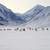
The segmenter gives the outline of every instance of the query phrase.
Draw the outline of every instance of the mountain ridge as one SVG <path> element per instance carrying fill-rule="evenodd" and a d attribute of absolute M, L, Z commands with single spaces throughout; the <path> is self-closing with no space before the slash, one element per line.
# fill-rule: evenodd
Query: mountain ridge
<path fill-rule="evenodd" d="M 9 21 L 7 23 L 8 25 L 8 23 L 13 25 L 13 21 L 15 25 L 19 23 L 19 24 L 23 22 L 23 19 L 19 16 L 18 16 L 13 12 L 9 9 L 4 6 L 5 5 L 0 4 L 0 19 L 2 16 L 3 19 Z M 1 21 L 0 20 L 0 22 L 1 22 Z M 4 22 L 4 21 L 3 20 L 3 22 Z M 6 21 L 5 20 L 5 22 L 6 22 Z M 5 24 L 4 23 L 4 25 L 5 25 Z"/>
<path fill-rule="evenodd" d="M 39 25 L 37 26 L 46 25 L 44 24 L 48 25 L 46 24 L 50 25 L 50 6 L 45 7 L 41 5 L 37 5 L 31 9 L 26 12 L 27 13 L 21 14 L 18 13 L 16 14 L 12 11 L 6 7 L 4 5 L 0 4 L 0 25 L 5 25 L 9 26 L 7 25 L 15 26 L 19 26 L 20 25 L 25 26 L 29 25 L 32 26 L 36 25 L 35 26 Z M 45 19 L 45 20 L 44 21 L 44 19 Z"/>

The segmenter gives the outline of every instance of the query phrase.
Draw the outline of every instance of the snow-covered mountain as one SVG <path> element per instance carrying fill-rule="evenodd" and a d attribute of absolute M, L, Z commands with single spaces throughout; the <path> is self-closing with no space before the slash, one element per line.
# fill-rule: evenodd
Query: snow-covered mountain
<path fill-rule="evenodd" d="M 14 13 L 9 9 L 4 6 L 5 5 L 0 4 L 0 25 L 16 25 L 21 24 L 25 21 L 18 15 L 17 15 Z"/>
<path fill-rule="evenodd" d="M 26 21 L 29 21 L 41 12 L 45 7 L 40 5 L 38 5 L 34 7 L 25 13 L 24 14 Z"/>
<path fill-rule="evenodd" d="M 4 6 L 5 5 L 0 4 L 0 25 L 5 25 L 9 26 L 7 25 L 16 26 L 20 26 L 18 25 L 27 26 L 36 26 L 34 27 L 39 26 L 50 26 L 50 6 L 45 7 L 40 5 L 37 5 L 25 13 L 23 14 L 16 13 L 18 14 L 16 14 L 9 9 Z"/>
<path fill-rule="evenodd" d="M 27 22 L 28 20 L 27 24 L 24 25 L 35 26 L 33 27 L 40 26 L 50 26 L 50 6 L 44 7 L 40 5 L 37 5 L 37 6 L 30 10 L 24 15 L 27 15 L 28 16 L 27 19 L 28 17 Z"/>

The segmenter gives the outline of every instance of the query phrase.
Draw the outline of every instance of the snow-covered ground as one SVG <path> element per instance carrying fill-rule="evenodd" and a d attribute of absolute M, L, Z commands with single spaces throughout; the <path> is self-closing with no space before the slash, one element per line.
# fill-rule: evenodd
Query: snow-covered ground
<path fill-rule="evenodd" d="M 22 32 L 10 31 L 0 31 L 0 50 L 50 50 L 50 30 L 45 30 L 47 31 L 33 31 L 35 32 L 31 31 Z"/>

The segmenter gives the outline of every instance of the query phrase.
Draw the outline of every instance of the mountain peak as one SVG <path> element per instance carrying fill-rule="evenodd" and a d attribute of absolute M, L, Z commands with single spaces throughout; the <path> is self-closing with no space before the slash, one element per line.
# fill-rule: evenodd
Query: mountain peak
<path fill-rule="evenodd" d="M 41 5 L 40 6 L 39 4 L 35 6 L 31 9 L 35 9 L 33 10 L 38 9 L 44 9 L 45 7 Z"/>
<path fill-rule="evenodd" d="M 39 5 L 34 6 L 37 7 L 44 7 L 44 6 L 37 4 Z"/>
<path fill-rule="evenodd" d="M 35 6 L 24 14 L 27 16 L 27 15 L 32 16 L 34 17 L 38 14 L 44 9 L 45 9 L 45 7 L 38 4 L 38 5 Z"/>

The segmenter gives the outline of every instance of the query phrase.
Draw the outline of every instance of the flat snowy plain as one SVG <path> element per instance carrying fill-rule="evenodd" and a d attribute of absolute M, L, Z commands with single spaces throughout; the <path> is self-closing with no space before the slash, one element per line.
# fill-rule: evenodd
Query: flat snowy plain
<path fill-rule="evenodd" d="M 0 31 L 0 50 L 50 50 L 50 30 L 45 30 L 47 31 L 36 31 L 38 32 L 34 31 L 35 32 L 31 31 L 22 32 L 10 31 Z"/>

